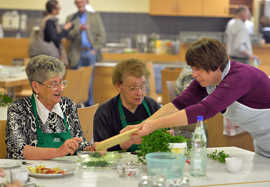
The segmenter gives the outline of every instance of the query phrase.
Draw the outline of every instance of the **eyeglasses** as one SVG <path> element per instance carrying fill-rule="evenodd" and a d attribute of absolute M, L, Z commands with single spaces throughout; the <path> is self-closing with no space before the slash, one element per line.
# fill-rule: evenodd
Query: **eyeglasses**
<path fill-rule="evenodd" d="M 140 91 L 138 90 L 145 91 L 146 89 L 146 85 L 141 85 L 143 86 L 138 86 L 134 87 L 136 86 L 131 86 L 127 87 L 128 91 L 133 92 Z"/>
<path fill-rule="evenodd" d="M 60 85 L 61 88 L 65 88 L 67 85 L 67 80 L 63 80 L 60 82 L 53 81 L 52 83 L 48 85 L 41 82 L 37 81 L 38 83 L 43 85 L 47 87 L 48 88 L 53 89 L 51 90 L 56 90 Z"/>

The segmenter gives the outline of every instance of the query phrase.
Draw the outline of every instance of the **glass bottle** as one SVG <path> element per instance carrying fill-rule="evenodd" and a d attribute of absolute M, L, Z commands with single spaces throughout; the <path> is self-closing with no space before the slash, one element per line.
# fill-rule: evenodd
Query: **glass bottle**
<path fill-rule="evenodd" d="M 190 173 L 191 175 L 196 177 L 199 176 L 204 176 L 206 175 L 207 159 L 207 140 L 204 128 L 203 120 L 203 116 L 197 116 L 197 124 L 191 140 L 192 145 L 191 154 L 191 164 Z"/>

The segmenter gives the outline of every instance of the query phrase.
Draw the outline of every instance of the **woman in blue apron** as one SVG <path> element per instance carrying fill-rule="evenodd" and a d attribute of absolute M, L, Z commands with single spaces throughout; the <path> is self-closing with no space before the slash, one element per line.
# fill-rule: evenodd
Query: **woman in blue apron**
<path fill-rule="evenodd" d="M 186 57 L 187 64 L 192 67 L 192 74 L 195 80 L 190 85 L 181 95 L 177 97 L 170 103 L 164 106 L 157 112 L 151 116 L 149 120 L 139 125 L 141 128 L 137 135 L 143 135 L 148 134 L 158 128 L 170 127 L 191 124 L 196 122 L 196 116 L 201 115 L 206 119 L 213 117 L 220 112 L 234 124 L 238 125 L 244 130 L 250 133 L 253 138 L 256 153 L 266 157 L 270 157 L 270 79 L 264 72 L 252 66 L 234 61 L 230 61 L 226 53 L 225 48 L 222 43 L 216 40 L 204 38 L 196 42 L 187 50 Z M 135 127 L 133 126 L 127 126 L 122 132 Z"/>
<path fill-rule="evenodd" d="M 137 124 L 146 119 L 159 109 L 160 107 L 157 102 L 149 97 L 145 96 L 146 92 L 146 84 L 149 73 L 144 63 L 136 59 L 129 59 L 118 63 L 114 68 L 112 76 L 112 81 L 115 87 L 119 94 L 101 105 L 98 109 L 95 114 L 94 121 L 94 141 L 97 142 L 101 141 L 116 135 L 120 133 L 120 131 L 128 125 L 133 125 Z M 141 144 L 141 137 L 133 137 L 132 139 L 119 145 L 113 147 L 108 149 L 109 151 L 124 150 L 133 152 L 139 147 L 135 144 Z"/>
<path fill-rule="evenodd" d="M 40 160 L 45 159 L 50 159 L 63 156 L 70 154 L 74 154 L 77 150 L 90 149 L 90 145 L 83 136 L 78 117 L 76 105 L 70 99 L 61 96 L 66 83 L 63 79 L 65 72 L 65 67 L 63 63 L 56 58 L 42 55 L 32 58 L 26 69 L 27 76 L 31 85 L 33 92 L 32 96 L 17 100 L 9 107 L 8 112 L 6 142 L 7 144 L 8 158 L 19 159 Z"/>

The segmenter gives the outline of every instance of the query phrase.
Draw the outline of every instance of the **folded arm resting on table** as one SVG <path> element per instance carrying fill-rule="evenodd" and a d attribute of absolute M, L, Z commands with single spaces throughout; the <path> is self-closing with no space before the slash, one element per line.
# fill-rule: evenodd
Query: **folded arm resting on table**
<path fill-rule="evenodd" d="M 75 137 L 65 141 L 63 145 L 58 148 L 48 148 L 31 146 L 29 145 L 25 145 L 23 150 L 24 158 L 30 160 L 48 159 L 52 159 L 52 158 L 65 156 L 69 154 L 73 155 L 79 147 L 79 143 L 83 140 L 81 138 Z"/>
<path fill-rule="evenodd" d="M 122 133 L 126 131 L 136 127 L 140 127 L 140 130 L 133 136 L 142 136 L 150 134 L 152 132 L 157 129 L 162 128 L 172 127 L 181 126 L 188 124 L 187 116 L 185 110 L 178 110 L 172 103 L 168 103 L 161 108 L 146 120 L 140 124 L 138 125 L 130 125 L 123 129 L 121 132 Z"/>

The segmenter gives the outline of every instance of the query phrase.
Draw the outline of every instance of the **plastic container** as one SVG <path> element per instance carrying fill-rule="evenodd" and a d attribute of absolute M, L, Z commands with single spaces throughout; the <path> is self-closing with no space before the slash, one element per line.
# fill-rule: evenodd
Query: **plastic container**
<path fill-rule="evenodd" d="M 183 143 L 169 143 L 169 148 L 170 148 L 172 153 L 179 153 L 184 154 L 186 150 L 187 146 L 187 143 L 185 142 Z"/>
<path fill-rule="evenodd" d="M 146 158 L 147 168 L 148 174 L 152 176 L 159 175 L 163 176 L 169 179 L 170 178 L 178 178 L 182 176 L 186 158 L 183 154 L 177 154 L 169 152 L 157 152 L 155 153 L 150 153 L 146 154 Z"/>

